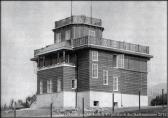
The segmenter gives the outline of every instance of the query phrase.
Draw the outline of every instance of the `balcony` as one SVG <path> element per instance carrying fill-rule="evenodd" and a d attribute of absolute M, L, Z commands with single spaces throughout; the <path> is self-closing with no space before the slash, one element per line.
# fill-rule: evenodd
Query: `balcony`
<path fill-rule="evenodd" d="M 118 52 L 131 54 L 143 56 L 151 57 L 153 56 L 149 55 L 149 47 L 147 46 L 145 46 L 134 44 L 118 41 L 111 40 L 109 39 L 99 38 L 88 36 L 84 36 L 86 37 L 76 38 L 78 39 L 73 39 L 71 43 L 74 49 L 76 49 L 84 47 L 94 47 L 103 49 L 110 50 Z"/>
<path fill-rule="evenodd" d="M 99 19 L 83 16 L 71 16 L 73 17 L 69 17 L 65 19 L 58 21 L 55 22 L 55 28 L 57 28 L 70 24 L 85 24 L 92 25 L 96 26 L 101 27 L 102 24 L 101 19 Z"/>
<path fill-rule="evenodd" d="M 63 49 L 70 50 L 72 50 L 72 48 L 69 41 L 65 41 L 67 42 L 63 42 L 56 44 L 49 45 L 43 48 L 35 50 L 34 52 L 34 56 L 36 56 L 48 53 Z"/>

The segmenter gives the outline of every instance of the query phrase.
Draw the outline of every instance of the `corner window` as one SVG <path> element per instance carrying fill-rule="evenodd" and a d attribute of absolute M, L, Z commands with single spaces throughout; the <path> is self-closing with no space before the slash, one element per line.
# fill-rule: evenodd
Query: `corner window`
<path fill-rule="evenodd" d="M 95 37 L 95 31 L 91 30 L 89 30 L 89 36 Z"/>
<path fill-rule="evenodd" d="M 44 93 L 43 92 L 43 82 L 44 81 L 40 80 L 40 94 Z"/>
<path fill-rule="evenodd" d="M 70 40 L 70 30 L 66 30 L 68 31 L 65 31 L 65 40 Z"/>
<path fill-rule="evenodd" d="M 92 61 L 98 61 L 98 51 L 92 51 Z"/>
<path fill-rule="evenodd" d="M 93 106 L 99 106 L 99 101 L 93 101 Z"/>
<path fill-rule="evenodd" d="M 118 91 L 118 77 L 113 77 L 113 91 Z"/>
<path fill-rule="evenodd" d="M 108 85 L 108 70 L 103 70 L 103 85 Z"/>
<path fill-rule="evenodd" d="M 76 89 L 77 87 L 77 81 L 76 80 L 72 80 L 72 89 Z"/>
<path fill-rule="evenodd" d="M 56 33 L 56 43 L 60 43 L 61 41 L 61 33 Z"/>
<path fill-rule="evenodd" d="M 52 80 L 47 80 L 47 93 L 52 93 Z"/>
<path fill-rule="evenodd" d="M 94 63 L 92 65 L 92 77 L 94 78 L 98 78 L 98 64 Z"/>

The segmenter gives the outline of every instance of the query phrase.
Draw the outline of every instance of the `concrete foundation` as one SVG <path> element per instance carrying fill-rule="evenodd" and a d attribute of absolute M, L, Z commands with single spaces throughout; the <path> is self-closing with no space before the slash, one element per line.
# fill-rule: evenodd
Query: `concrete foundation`
<path fill-rule="evenodd" d="M 35 103 L 33 103 L 31 107 L 34 108 L 49 107 L 51 103 L 53 103 L 53 107 L 58 108 L 66 108 L 68 107 L 75 108 L 76 104 L 76 93 L 74 92 L 70 92 L 64 91 L 64 92 L 48 94 L 37 95 L 37 99 Z M 78 92 L 77 95 L 77 106 L 78 108 L 82 108 L 82 98 L 84 98 L 84 103 L 85 108 L 94 107 L 112 107 L 112 93 L 108 92 L 86 91 L 88 92 Z M 124 94 L 118 93 L 114 93 L 114 97 L 115 107 L 138 107 L 139 105 L 139 97 L 138 95 Z M 146 96 L 141 96 L 141 106 L 148 106 L 148 97 Z"/>

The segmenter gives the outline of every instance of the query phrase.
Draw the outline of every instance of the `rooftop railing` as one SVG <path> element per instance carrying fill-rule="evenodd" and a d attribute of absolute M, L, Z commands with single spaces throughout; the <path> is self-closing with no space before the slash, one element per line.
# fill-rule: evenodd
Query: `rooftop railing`
<path fill-rule="evenodd" d="M 88 36 L 84 36 L 86 37 L 83 37 L 75 39 L 72 40 L 72 44 L 70 44 L 74 47 L 72 48 L 75 48 L 83 46 L 90 45 L 101 46 L 107 48 L 119 49 L 124 50 L 136 52 L 149 54 L 149 47 L 147 46 L 145 46 L 134 44 L 129 43 L 125 42 L 111 40 L 109 39 L 99 38 Z"/>
<path fill-rule="evenodd" d="M 75 24 L 80 24 L 80 23 L 93 25 L 97 26 L 101 26 L 102 24 L 101 19 L 99 19 L 83 16 L 71 16 L 73 17 L 69 17 L 62 20 L 58 21 L 55 22 L 55 28 L 61 27 L 65 25 L 72 24 L 70 23 Z"/>

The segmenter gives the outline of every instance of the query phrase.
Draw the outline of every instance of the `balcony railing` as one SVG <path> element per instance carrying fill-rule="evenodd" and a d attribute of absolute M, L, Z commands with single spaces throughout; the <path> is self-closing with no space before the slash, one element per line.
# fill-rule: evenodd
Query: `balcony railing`
<path fill-rule="evenodd" d="M 93 25 L 97 26 L 101 26 L 102 24 L 101 19 L 92 18 L 84 16 L 71 16 L 73 17 L 69 17 L 65 19 L 58 21 L 55 22 L 55 28 L 61 27 L 62 26 L 67 25 L 72 23 L 73 24 L 80 24 L 80 23 Z"/>
<path fill-rule="evenodd" d="M 47 53 L 58 50 L 63 49 L 72 49 L 69 41 L 65 41 L 67 42 L 63 42 L 56 44 L 49 45 L 43 48 L 35 50 L 34 53 L 35 56 L 40 55 L 46 53 Z"/>
<path fill-rule="evenodd" d="M 100 46 L 107 48 L 117 49 L 131 51 L 136 52 L 149 54 L 149 47 L 147 46 L 145 46 L 134 44 L 124 42 L 111 40 L 109 39 L 99 38 L 88 36 L 84 36 L 86 37 L 76 38 L 78 39 L 73 39 L 71 45 L 72 43 L 73 48 L 77 48 L 78 47 L 91 45 Z"/>

